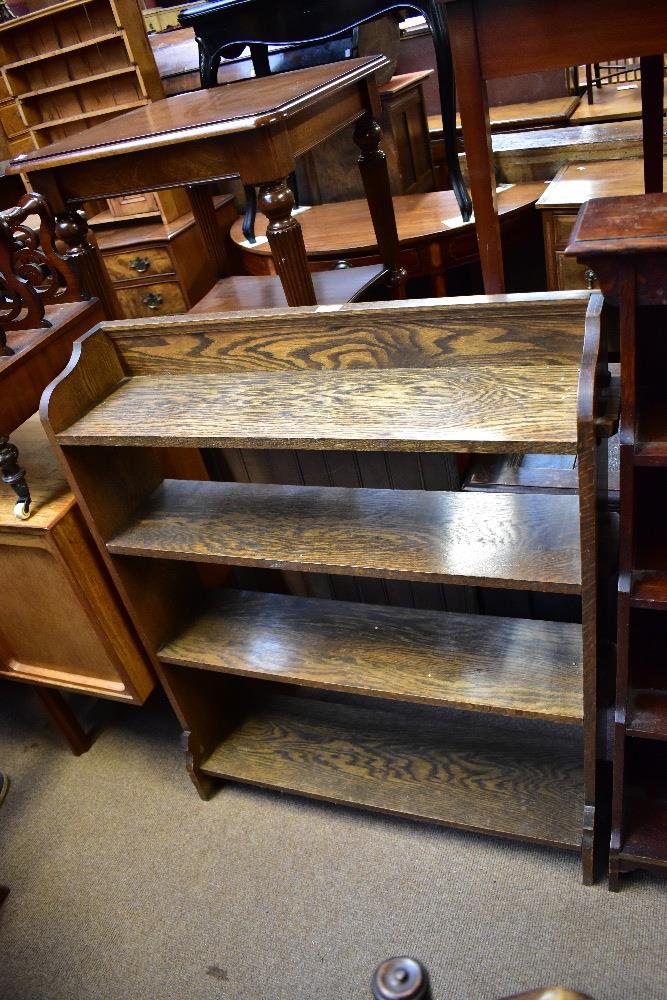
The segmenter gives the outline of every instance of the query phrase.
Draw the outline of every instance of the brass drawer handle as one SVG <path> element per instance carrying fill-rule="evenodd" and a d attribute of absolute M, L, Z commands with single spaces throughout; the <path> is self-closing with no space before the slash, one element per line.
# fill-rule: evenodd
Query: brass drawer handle
<path fill-rule="evenodd" d="M 148 308 L 152 310 L 156 310 L 163 304 L 164 300 L 162 295 L 152 292 L 144 296 L 142 300 L 143 304 Z"/>
<path fill-rule="evenodd" d="M 137 256 L 128 263 L 129 268 L 139 273 L 144 273 L 150 268 L 150 259 L 146 257 Z"/>
<path fill-rule="evenodd" d="M 592 290 L 594 286 L 595 281 L 597 280 L 597 276 L 595 272 L 591 269 L 586 269 L 584 276 L 585 280 L 587 289 Z"/>

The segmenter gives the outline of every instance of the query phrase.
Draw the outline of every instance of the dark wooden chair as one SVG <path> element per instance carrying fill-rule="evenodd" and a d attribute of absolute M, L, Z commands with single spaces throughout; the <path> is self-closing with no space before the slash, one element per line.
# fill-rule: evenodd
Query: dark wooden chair
<path fill-rule="evenodd" d="M 87 241 L 88 226 L 82 216 L 70 217 L 57 225 L 44 197 L 32 192 L 24 196 L 17 206 L 0 213 L 0 472 L 3 482 L 12 487 L 19 499 L 15 506 L 16 517 L 29 517 L 31 498 L 24 470 L 19 466 L 17 449 L 8 436 L 37 409 L 43 388 L 66 366 L 74 340 L 105 317 L 97 299 L 89 298 L 83 290 L 73 260 L 92 249 Z"/>
<path fill-rule="evenodd" d="M 278 5 L 271 0 L 209 0 L 184 9 L 179 16 L 179 23 L 194 30 L 200 50 L 200 73 L 203 87 L 216 86 L 219 64 L 223 57 L 234 58 L 248 45 L 250 49 L 256 76 L 270 75 L 268 47 L 297 43 L 322 43 L 342 35 L 359 25 L 377 19 L 397 10 L 412 10 L 424 16 L 433 37 L 436 58 L 446 158 L 450 179 L 464 221 L 468 221 L 472 213 L 472 203 L 462 176 L 458 156 L 456 129 L 456 108 L 453 65 L 445 19 L 441 5 L 435 0 L 340 0 L 334 4 L 318 0 L 311 0 L 308 6 L 288 0 Z"/>

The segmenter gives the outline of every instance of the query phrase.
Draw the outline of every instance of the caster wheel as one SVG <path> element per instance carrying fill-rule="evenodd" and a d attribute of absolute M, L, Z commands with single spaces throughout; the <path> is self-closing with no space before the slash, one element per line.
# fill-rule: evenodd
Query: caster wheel
<path fill-rule="evenodd" d="M 30 518 L 30 509 L 29 504 L 22 500 L 16 503 L 14 507 L 14 516 L 20 520 L 26 520 Z"/>

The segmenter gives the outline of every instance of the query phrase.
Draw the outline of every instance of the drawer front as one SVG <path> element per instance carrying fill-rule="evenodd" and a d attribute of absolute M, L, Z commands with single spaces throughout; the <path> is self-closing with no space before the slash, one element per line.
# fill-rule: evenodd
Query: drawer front
<path fill-rule="evenodd" d="M 579 263 L 575 258 L 567 256 L 562 253 L 558 252 L 555 254 L 556 264 L 557 286 L 558 290 L 579 290 L 589 288 L 599 288 L 599 284 L 593 272 L 587 265 Z"/>
<path fill-rule="evenodd" d="M 575 214 L 559 215 L 557 213 L 554 217 L 554 232 L 555 250 L 564 250 L 570 241 L 570 237 L 577 215 Z"/>
<path fill-rule="evenodd" d="M 315 258 L 309 260 L 310 271 L 319 271 L 330 270 L 338 266 L 344 266 L 355 267 L 375 265 L 380 263 L 380 256 L 376 255 L 356 256 L 350 255 L 327 259 Z M 410 276 L 421 274 L 423 266 L 418 251 L 412 247 L 400 252 L 399 262 L 406 270 Z"/>
<path fill-rule="evenodd" d="M 126 281 L 130 279 L 161 274 L 174 274 L 174 266 L 168 251 L 164 248 L 150 247 L 110 254 L 104 254 L 105 265 L 112 281 Z"/>
<path fill-rule="evenodd" d="M 116 288 L 116 293 L 125 318 L 134 318 L 176 314 L 186 312 L 188 307 L 178 282 L 161 282 L 123 288 Z"/>
<path fill-rule="evenodd" d="M 143 192 L 141 193 L 114 197 L 108 199 L 108 205 L 112 215 L 120 218 L 149 213 L 159 213 L 159 206 L 156 196 L 151 192 Z"/>

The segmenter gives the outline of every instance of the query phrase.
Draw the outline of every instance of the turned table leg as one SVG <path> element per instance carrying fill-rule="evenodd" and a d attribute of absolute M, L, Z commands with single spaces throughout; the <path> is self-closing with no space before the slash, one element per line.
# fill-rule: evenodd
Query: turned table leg
<path fill-rule="evenodd" d="M 98 298 L 108 319 L 122 318 L 122 312 L 114 289 L 96 243 L 95 237 L 84 216 L 73 207 L 57 214 L 55 227 L 56 235 L 68 247 L 68 259 L 76 262 L 80 270 L 81 284 L 87 294 Z"/>
<path fill-rule="evenodd" d="M 354 141 L 361 152 L 358 163 L 383 264 L 388 270 L 395 298 L 406 298 L 405 284 L 408 274 L 400 263 L 400 247 L 391 193 L 389 176 L 385 153 L 379 147 L 382 136 L 381 128 L 370 113 L 366 113 L 357 123 L 354 132 Z"/>
<path fill-rule="evenodd" d="M 31 497 L 29 488 L 26 479 L 25 471 L 18 463 L 19 449 L 4 435 L 0 435 L 0 473 L 3 482 L 11 487 L 19 498 L 14 508 L 16 516 L 22 519 L 27 519 L 30 513 Z"/>
<path fill-rule="evenodd" d="M 258 208 L 270 219 L 266 234 L 271 250 L 276 271 L 281 281 L 289 306 L 317 305 L 312 278 L 309 267 L 301 227 L 298 221 L 292 214 L 294 198 L 285 178 L 263 184 L 259 188 Z"/>

